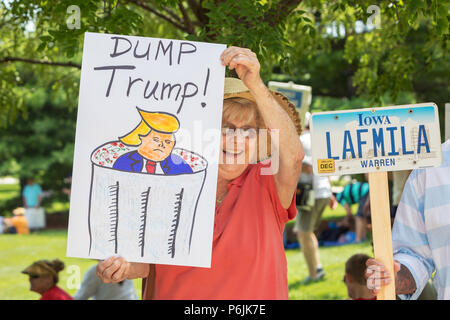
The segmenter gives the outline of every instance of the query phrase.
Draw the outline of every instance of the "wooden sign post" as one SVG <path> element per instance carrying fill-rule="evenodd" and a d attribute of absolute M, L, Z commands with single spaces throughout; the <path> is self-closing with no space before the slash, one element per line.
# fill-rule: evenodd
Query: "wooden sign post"
<path fill-rule="evenodd" d="M 440 133 L 437 106 L 432 103 L 365 109 L 313 113 L 310 122 L 314 174 L 323 176 L 368 173 L 374 253 L 375 259 L 384 264 L 390 274 L 394 276 L 389 194 L 387 172 L 440 166 L 442 159 Z M 396 300 L 394 280 L 387 286 L 381 287 L 377 300 Z"/>
<path fill-rule="evenodd" d="M 369 192 L 371 208 L 371 216 L 373 236 L 374 251 L 375 259 L 383 263 L 391 275 L 394 275 L 393 268 L 393 252 L 392 245 L 391 224 L 390 213 L 389 194 L 387 172 L 372 172 L 368 174 L 369 176 Z M 395 289 L 395 281 L 393 281 L 387 286 L 381 287 L 377 299 L 380 300 L 396 300 Z"/>

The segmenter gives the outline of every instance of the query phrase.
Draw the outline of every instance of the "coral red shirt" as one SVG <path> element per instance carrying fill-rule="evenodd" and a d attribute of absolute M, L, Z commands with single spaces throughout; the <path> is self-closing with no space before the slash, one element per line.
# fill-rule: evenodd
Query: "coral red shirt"
<path fill-rule="evenodd" d="M 203 268 L 161 265 L 156 265 L 155 285 L 153 299 L 288 299 L 287 263 L 283 245 L 283 231 L 286 222 L 296 216 L 295 196 L 287 210 L 282 207 L 278 195 L 273 175 L 260 175 L 261 168 L 270 167 L 270 163 L 259 163 L 248 166 L 242 175 L 229 183 L 227 195 L 220 206 L 216 206 L 211 268 Z"/>
<path fill-rule="evenodd" d="M 40 300 L 73 300 L 73 298 L 66 292 L 57 286 L 54 286 L 51 288 L 46 292 L 42 295 Z"/>

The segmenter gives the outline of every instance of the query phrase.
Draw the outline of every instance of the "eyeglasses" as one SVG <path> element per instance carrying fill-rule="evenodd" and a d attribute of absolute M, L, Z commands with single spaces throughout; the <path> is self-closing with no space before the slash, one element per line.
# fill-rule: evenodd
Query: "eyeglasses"
<path fill-rule="evenodd" d="M 41 276 L 35 275 L 30 275 L 28 276 L 32 279 L 36 279 L 40 277 Z"/>
<path fill-rule="evenodd" d="M 236 136 L 244 138 L 254 138 L 256 137 L 258 132 L 258 128 L 251 127 L 247 127 L 237 128 L 225 125 L 222 128 L 222 135 L 225 136 Z"/>

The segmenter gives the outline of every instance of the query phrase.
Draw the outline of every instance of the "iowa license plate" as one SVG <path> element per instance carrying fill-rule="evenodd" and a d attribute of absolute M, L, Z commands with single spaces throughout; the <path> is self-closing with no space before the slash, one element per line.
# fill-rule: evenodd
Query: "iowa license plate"
<path fill-rule="evenodd" d="M 440 165 L 442 161 L 440 131 L 437 105 L 433 103 L 408 105 L 329 112 L 313 113 L 310 124 L 312 145 L 313 169 L 315 174 L 324 175 L 336 175 L 384 171 L 406 170 Z"/>

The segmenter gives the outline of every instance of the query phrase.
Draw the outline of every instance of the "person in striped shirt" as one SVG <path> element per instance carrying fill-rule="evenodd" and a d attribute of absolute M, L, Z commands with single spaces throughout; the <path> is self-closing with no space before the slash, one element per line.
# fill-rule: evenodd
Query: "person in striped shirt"
<path fill-rule="evenodd" d="M 361 242 L 365 240 L 367 228 L 367 223 L 363 213 L 365 205 L 368 201 L 369 193 L 369 186 L 368 182 L 361 182 L 358 181 L 347 184 L 341 192 L 336 194 L 336 198 L 337 202 L 341 204 L 346 209 L 348 217 L 352 217 L 351 205 L 355 204 L 359 204 L 357 212 L 355 216 L 356 218 L 355 224 L 356 230 L 356 242 Z"/>
<path fill-rule="evenodd" d="M 434 273 L 433 282 L 437 292 L 439 300 L 450 300 L 450 138 L 442 146 L 442 154 L 443 160 L 441 166 L 436 168 L 417 169 L 412 172 L 405 185 L 394 223 L 392 232 L 394 256 L 394 265 L 396 292 L 401 299 L 417 299 L 428 281 Z M 373 294 L 377 294 L 382 286 L 389 284 L 392 280 L 391 276 L 382 263 L 371 258 L 366 262 L 367 267 L 366 271 L 367 285 Z"/>

